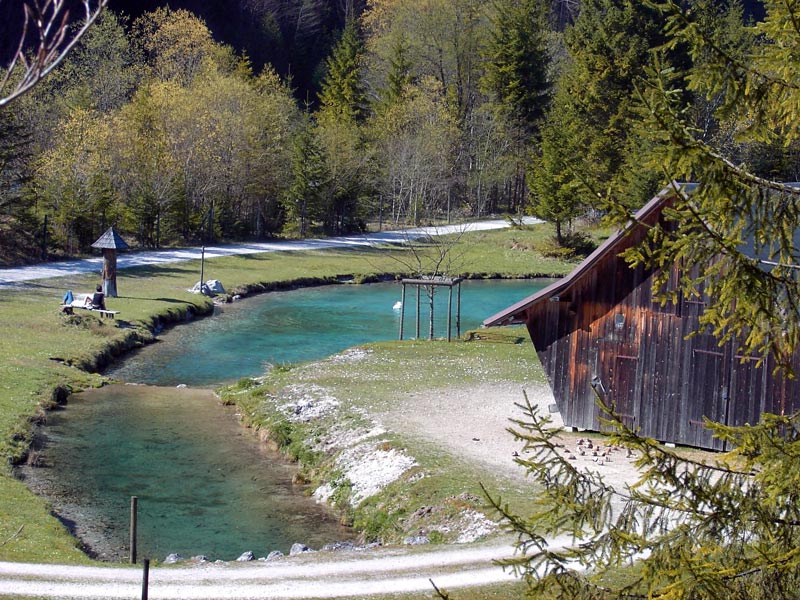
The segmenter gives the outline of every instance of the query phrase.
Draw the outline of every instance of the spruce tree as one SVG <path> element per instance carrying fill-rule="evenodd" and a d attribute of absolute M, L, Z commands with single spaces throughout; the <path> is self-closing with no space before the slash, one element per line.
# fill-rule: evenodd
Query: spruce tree
<path fill-rule="evenodd" d="M 611 189 L 618 189 L 624 173 L 623 167 L 636 161 L 626 154 L 637 149 L 628 142 L 638 117 L 634 110 L 637 86 L 644 77 L 651 62 L 651 50 L 663 42 L 659 14 L 645 3 L 628 0 L 584 0 L 576 23 L 566 30 L 564 37 L 569 60 L 557 83 L 556 112 L 561 122 L 568 122 L 569 126 L 563 129 L 556 146 L 573 157 L 570 165 L 571 177 L 575 190 L 586 203 L 594 204 Z M 639 199 L 639 205 L 645 201 L 646 197 Z"/>
<path fill-rule="evenodd" d="M 355 20 L 349 20 L 343 30 L 341 39 L 334 48 L 331 55 L 326 61 L 326 73 L 319 96 L 321 111 L 334 115 L 338 118 L 345 118 L 355 122 L 361 122 L 367 115 L 368 106 L 366 94 L 362 79 L 363 55 L 364 51 Z"/>
<path fill-rule="evenodd" d="M 800 441 L 800 414 L 762 415 L 758 423 L 739 427 L 709 422 L 705 425 L 733 450 L 702 462 L 639 435 L 621 422 L 605 407 L 614 432 L 609 442 L 627 447 L 636 454 L 640 480 L 625 489 L 613 489 L 603 480 L 601 467 L 594 473 L 579 472 L 562 452 L 557 430 L 526 401 L 513 432 L 524 445 L 522 462 L 541 486 L 532 515 L 519 515 L 495 496 L 492 502 L 519 537 L 520 557 L 505 563 L 527 577 L 533 593 L 546 592 L 549 597 L 709 599 L 795 598 L 800 587 Z M 793 3 L 765 1 L 766 18 L 748 31 L 758 43 L 747 52 L 733 39 L 726 40 L 704 26 L 701 11 L 687 11 L 682 3 L 666 0 L 657 4 L 666 22 L 667 50 L 688 49 L 694 65 L 684 74 L 667 67 L 654 69 L 653 78 L 641 97 L 649 115 L 651 166 L 661 169 L 666 180 L 695 182 L 692 188 L 675 185 L 677 203 L 663 214 L 668 226 L 654 225 L 647 243 L 626 253 L 630 264 L 666 273 L 673 264 L 687 266 L 674 293 L 700 299 L 707 304 L 700 322 L 722 340 L 736 340 L 741 356 L 773 359 L 787 379 L 800 356 L 800 250 L 800 188 L 759 174 L 730 155 L 742 146 L 718 144 L 691 120 L 687 92 L 714 102 L 713 119 L 734 129 L 738 144 L 795 144 L 800 137 L 799 55 L 795 51 L 800 41 L 800 8 Z M 623 202 L 616 205 L 621 223 L 633 217 Z"/>
<path fill-rule="evenodd" d="M 35 229 L 34 218 L 31 212 L 30 200 L 26 196 L 25 188 L 30 178 L 29 162 L 31 158 L 30 135 L 19 123 L 12 106 L 0 107 L 0 245 L 6 250 L 0 260 L 24 257 L 29 258 L 32 251 L 30 233 Z"/>
<path fill-rule="evenodd" d="M 745 600 L 795 597 L 800 583 L 800 558 L 798 554 L 800 514 L 797 492 L 800 487 L 798 416 L 766 415 L 760 424 L 744 427 L 730 427 L 709 423 L 715 434 L 736 447 L 732 452 L 710 461 L 700 461 L 639 435 L 608 415 L 616 430 L 607 445 L 629 449 L 640 472 L 639 480 L 620 490 L 604 481 L 601 464 L 593 471 L 580 470 L 564 453 L 559 429 L 552 426 L 550 417 L 541 415 L 526 399 L 511 431 L 523 445 L 517 462 L 526 467 L 537 488 L 531 513 L 522 516 L 497 496 L 487 493 L 492 504 L 518 538 L 519 556 L 501 563 L 527 580 L 531 597 L 605 599 L 714 599 Z"/>
<path fill-rule="evenodd" d="M 323 151 L 316 136 L 313 124 L 308 119 L 294 138 L 291 164 L 292 168 L 293 180 L 284 198 L 283 205 L 287 215 L 287 228 L 295 232 L 301 237 L 306 237 L 316 221 L 322 218 L 325 213 L 325 207 L 330 177 Z"/>
<path fill-rule="evenodd" d="M 682 293 L 695 296 L 703 290 L 708 298 L 702 322 L 713 329 L 721 340 L 738 339 L 743 352 L 761 357 L 769 354 L 788 369 L 800 342 L 800 287 L 797 280 L 800 269 L 800 190 L 741 161 L 740 147 L 758 145 L 788 148 L 800 141 L 798 76 L 800 59 L 790 50 L 800 42 L 800 7 L 780 2 L 766 2 L 766 19 L 752 27 L 751 34 L 760 42 L 746 53 L 710 34 L 697 19 L 697 13 L 685 11 L 681 5 L 672 1 L 659 4 L 666 18 L 670 47 L 687 46 L 693 58 L 701 57 L 686 77 L 677 78 L 668 70 L 658 71 L 643 97 L 650 116 L 649 126 L 656 151 L 653 161 L 671 181 L 692 181 L 699 185 L 691 194 L 679 194 L 680 201 L 668 215 L 677 226 L 673 233 L 659 227 L 653 228 L 651 247 L 629 253 L 631 263 L 656 266 L 678 262 L 703 266 L 696 275 L 682 277 Z M 733 130 L 737 145 L 724 145 L 707 138 L 688 119 L 681 97 L 685 89 L 703 98 L 713 98 L 717 106 L 714 116 Z"/>
<path fill-rule="evenodd" d="M 549 58 L 546 48 L 546 16 L 547 4 L 539 0 L 499 0 L 494 3 L 496 12 L 491 33 L 485 54 L 484 88 L 495 98 L 494 106 L 498 116 L 509 120 L 525 135 L 529 137 L 535 134 L 538 125 L 544 115 L 550 100 L 551 83 L 548 78 Z"/>
<path fill-rule="evenodd" d="M 576 157 L 570 153 L 570 148 L 562 144 L 564 133 L 577 136 L 578 132 L 569 132 L 573 124 L 554 110 L 541 131 L 540 152 L 531 162 L 527 175 L 527 179 L 531 194 L 531 214 L 553 225 L 555 229 L 555 244 L 565 247 L 572 222 L 585 213 L 586 205 L 581 199 L 579 184 L 571 168 L 576 162 Z"/>
<path fill-rule="evenodd" d="M 391 105 L 403 99 L 406 95 L 408 86 L 413 82 L 411 71 L 413 66 L 408 56 L 408 47 L 404 40 L 400 37 L 392 46 L 392 53 L 389 60 L 389 70 L 387 77 L 386 86 L 382 95 L 382 100 L 385 105 Z"/>

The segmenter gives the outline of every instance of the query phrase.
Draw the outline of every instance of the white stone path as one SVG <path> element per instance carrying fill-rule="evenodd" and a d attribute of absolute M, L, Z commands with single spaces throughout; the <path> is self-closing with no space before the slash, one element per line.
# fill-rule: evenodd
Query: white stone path
<path fill-rule="evenodd" d="M 397 549 L 383 549 L 335 554 L 308 554 L 267 562 L 231 563 L 151 568 L 149 574 L 148 598 L 167 600 L 177 599 L 218 600 L 316 598 L 356 598 L 378 595 L 411 594 L 429 598 L 434 592 L 431 580 L 442 590 L 511 582 L 515 576 L 492 562 L 498 559 L 512 557 L 514 545 L 509 541 L 501 546 L 497 544 L 410 552 Z M 10 594 L 16 598 L 95 599 L 138 598 L 142 590 L 142 567 L 93 567 L 0 563 L 0 596 Z"/>
<path fill-rule="evenodd" d="M 429 235 L 442 235 L 467 231 L 478 231 L 500 229 L 510 226 L 508 221 L 499 219 L 464 224 L 391 231 L 360 235 L 327 238 L 211 246 L 205 247 L 205 258 L 287 251 L 302 251 L 371 246 L 383 244 L 400 244 Z M 39 264 L 28 266 L 0 269 L 0 288 L 18 286 L 30 281 L 95 272 L 99 273 L 102 269 L 102 257 Z M 121 253 L 118 257 L 118 269 L 122 269 L 201 259 L 202 249 L 197 247 L 152 251 Z M 536 218 L 527 217 L 523 220 L 527 224 L 539 222 Z"/>

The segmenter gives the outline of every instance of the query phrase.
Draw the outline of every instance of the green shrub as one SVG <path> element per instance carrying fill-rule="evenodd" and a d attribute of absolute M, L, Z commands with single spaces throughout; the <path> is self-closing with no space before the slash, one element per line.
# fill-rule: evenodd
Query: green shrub
<path fill-rule="evenodd" d="M 572 260 L 576 258 L 588 256 L 596 247 L 594 241 L 586 234 L 582 232 L 571 232 L 562 236 L 560 243 L 556 236 L 549 237 L 537 245 L 537 250 L 545 257 L 563 260 Z"/>
<path fill-rule="evenodd" d="M 431 543 L 436 544 L 440 544 L 445 542 L 445 538 L 444 534 L 440 531 L 436 530 L 433 530 L 428 533 L 428 537 Z"/>
<path fill-rule="evenodd" d="M 356 511 L 356 516 L 353 522 L 353 527 L 357 530 L 361 532 L 365 540 L 369 542 L 383 540 L 387 538 L 387 534 L 392 533 L 398 530 L 397 524 L 401 515 L 396 513 L 391 513 L 385 510 L 377 509 L 370 510 L 368 509 Z"/>

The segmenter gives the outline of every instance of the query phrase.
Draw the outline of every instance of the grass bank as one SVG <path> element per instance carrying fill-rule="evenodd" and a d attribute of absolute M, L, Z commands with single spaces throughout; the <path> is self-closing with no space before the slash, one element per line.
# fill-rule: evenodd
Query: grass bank
<path fill-rule="evenodd" d="M 161 328 L 212 313 L 213 302 L 185 291 L 199 279 L 200 264 L 196 261 L 121 271 L 118 276 L 119 298 L 108 300 L 109 307 L 120 312 L 117 320 L 101 320 L 89 313 L 66 316 L 57 311 L 63 291 L 88 292 L 98 282 L 99 274 L 59 278 L 32 283 L 22 288 L 0 290 L 0 452 L 0 560 L 79 563 L 88 561 L 59 522 L 49 512 L 48 507 L 12 476 L 12 464 L 25 460 L 35 424 L 46 420 L 48 410 L 64 400 L 70 391 L 104 383 L 97 369 L 143 343 L 148 343 Z M 334 251 L 275 253 L 208 260 L 205 265 L 205 277 L 219 279 L 231 293 L 251 293 L 302 284 L 334 282 L 350 278 L 363 282 L 404 271 L 402 265 L 409 263 L 409 251 L 401 249 L 363 249 Z M 459 243 L 461 271 L 474 276 L 530 277 L 563 275 L 572 268 L 571 263 L 543 257 L 534 249 L 552 234 L 546 226 L 465 234 Z"/>
<path fill-rule="evenodd" d="M 245 379 L 219 392 L 223 400 L 239 405 L 245 420 L 300 464 L 302 479 L 313 484 L 311 489 L 323 490 L 342 514 L 344 522 L 363 532 L 364 542 L 399 543 L 422 536 L 433 542 L 469 542 L 497 532 L 486 517 L 482 485 L 518 506 L 526 506 L 531 495 L 530 484 L 509 479 L 505 474 L 463 458 L 438 442 L 408 428 L 384 427 L 384 418 L 395 421 L 414 411 L 404 399 L 413 394 L 441 401 L 454 388 L 488 390 L 487 396 L 475 400 L 479 403 L 493 403 L 492 385 L 544 383 L 544 374 L 522 328 L 498 329 L 490 339 L 471 341 L 409 341 L 366 344 L 313 363 L 276 368 L 259 378 Z M 470 410 L 463 401 L 454 400 L 452 410 Z M 441 437 L 463 433 L 442 430 Z M 389 474 L 400 464 L 394 480 Z M 375 484 L 383 477 L 385 485 Z"/>

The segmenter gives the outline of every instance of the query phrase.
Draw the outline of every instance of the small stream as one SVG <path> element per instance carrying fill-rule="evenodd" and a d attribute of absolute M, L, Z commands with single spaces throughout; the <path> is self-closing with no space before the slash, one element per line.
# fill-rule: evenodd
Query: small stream
<path fill-rule="evenodd" d="M 44 467 L 21 469 L 28 486 L 48 498 L 61 518 L 72 528 L 93 556 L 105 560 L 124 560 L 128 555 L 130 496 L 138 496 L 138 556 L 162 560 L 172 552 L 187 557 L 203 554 L 212 559 L 234 560 L 247 549 L 262 557 L 274 549 L 287 553 L 295 541 L 317 549 L 324 544 L 352 539 L 352 531 L 340 525 L 333 513 L 303 494 L 304 488 L 290 483 L 297 468 L 259 442 L 254 434 L 240 425 L 233 408 L 220 405 L 210 390 L 163 388 L 147 386 L 116 385 L 72 395 L 65 409 L 51 413 L 43 433 L 46 445 L 40 457 Z"/>
<path fill-rule="evenodd" d="M 130 496 L 139 497 L 139 556 L 161 560 L 171 553 L 205 555 L 212 559 L 233 560 L 247 550 L 261 557 L 276 549 L 286 553 L 295 541 L 317 549 L 325 544 L 351 540 L 354 532 L 340 525 L 335 515 L 309 498 L 305 488 L 290 483 L 296 467 L 265 447 L 237 420 L 234 408 L 221 406 L 209 388 L 243 377 L 261 375 L 269 365 L 319 359 L 364 342 L 397 339 L 400 312 L 392 308 L 400 295 L 399 284 L 329 286 L 271 293 L 223 307 L 216 316 L 166 332 L 158 342 L 134 354 L 106 373 L 115 379 L 140 385 L 113 385 L 71 396 L 65 408 L 49 413 L 47 426 L 42 429 L 38 457 L 42 467 L 21 467 L 20 474 L 34 491 L 48 499 L 61 519 L 74 531 L 92 555 L 104 560 L 127 559 Z M 464 282 L 462 294 L 461 332 L 474 328 L 485 318 L 549 284 L 550 280 Z M 445 335 L 447 293 L 438 294 L 436 336 Z M 414 337 L 413 298 L 406 298 L 406 336 Z M 177 388 L 178 383 L 199 387 Z M 422 337 L 428 332 L 423 322 Z"/>

